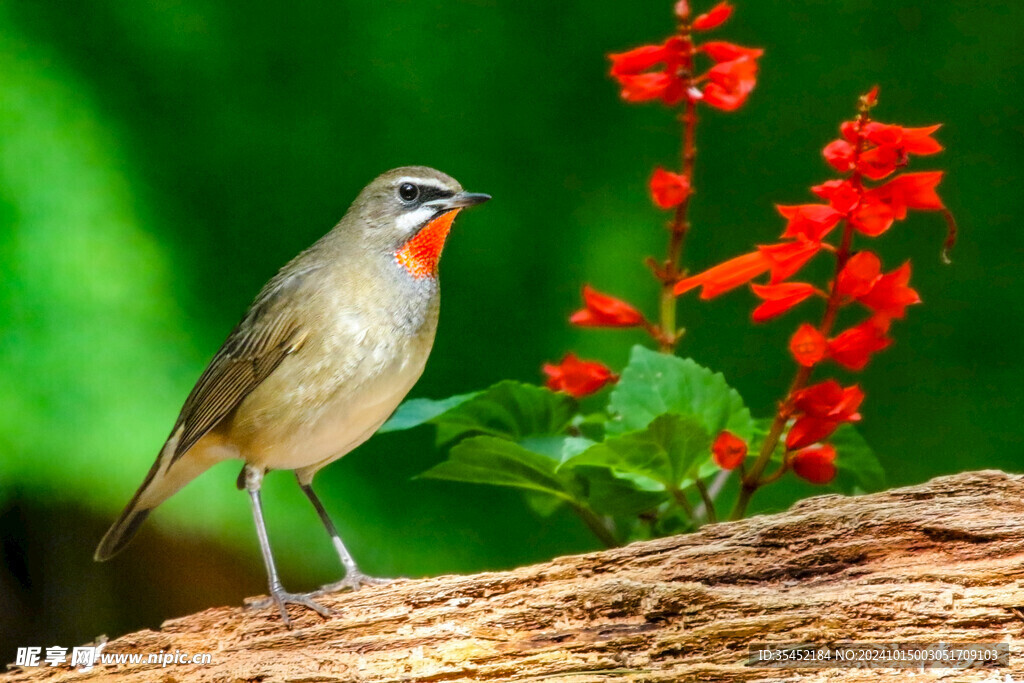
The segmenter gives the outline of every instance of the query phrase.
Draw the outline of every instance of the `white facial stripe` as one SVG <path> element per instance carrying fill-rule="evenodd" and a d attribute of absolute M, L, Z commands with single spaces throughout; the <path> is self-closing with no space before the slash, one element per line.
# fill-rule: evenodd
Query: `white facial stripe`
<path fill-rule="evenodd" d="M 395 184 L 399 186 L 404 183 L 410 183 L 422 186 L 428 186 L 443 191 L 450 191 L 452 189 L 440 183 L 437 179 L 413 177 L 402 177 Z"/>
<path fill-rule="evenodd" d="M 426 206 L 422 206 L 414 211 L 400 214 L 397 218 L 396 223 L 398 229 L 404 233 L 411 233 L 424 223 L 435 215 L 436 211 L 434 207 Z"/>

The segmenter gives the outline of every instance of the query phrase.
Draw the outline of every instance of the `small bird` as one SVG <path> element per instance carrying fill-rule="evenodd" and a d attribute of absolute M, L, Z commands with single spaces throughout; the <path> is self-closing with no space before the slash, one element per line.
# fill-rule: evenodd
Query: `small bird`
<path fill-rule="evenodd" d="M 266 284 L 193 387 L 168 438 L 139 489 L 101 541 L 94 556 L 100 562 L 123 550 L 152 510 L 214 464 L 231 458 L 245 461 L 236 485 L 247 490 L 268 578 L 270 598 L 258 607 L 276 604 L 285 623 L 291 625 L 286 604 L 299 604 L 326 616 L 330 612 L 311 597 L 324 592 L 383 582 L 361 572 L 311 486 L 315 473 L 369 439 L 388 418 L 422 374 L 435 337 L 439 311 L 438 263 L 455 216 L 461 209 L 489 201 L 490 195 L 466 192 L 455 179 L 430 167 L 410 166 L 387 171 L 364 188 L 335 228 L 287 264 Z M 269 470 L 294 470 L 298 483 L 322 520 L 345 569 L 344 579 L 311 594 L 286 593 L 278 576 L 263 517 L 260 493 L 262 479 Z"/>

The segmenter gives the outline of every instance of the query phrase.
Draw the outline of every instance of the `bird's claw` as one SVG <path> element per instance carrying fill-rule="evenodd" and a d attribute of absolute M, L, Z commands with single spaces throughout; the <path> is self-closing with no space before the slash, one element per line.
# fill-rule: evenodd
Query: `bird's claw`
<path fill-rule="evenodd" d="M 312 595 L 317 596 L 349 590 L 355 591 L 364 586 L 385 585 L 393 582 L 395 579 L 382 578 L 372 577 L 357 571 L 355 572 L 349 571 L 344 578 L 336 582 L 325 585 L 312 593 Z"/>
<path fill-rule="evenodd" d="M 251 603 L 249 607 L 254 610 L 261 610 L 271 607 L 276 604 L 285 625 L 291 628 L 291 619 L 288 614 L 286 605 L 291 604 L 300 605 L 316 612 L 323 617 L 327 618 L 335 614 L 332 610 L 313 600 L 312 596 L 321 595 L 319 591 L 307 594 L 293 594 L 279 588 L 270 590 L 271 594 L 268 598 Z"/>

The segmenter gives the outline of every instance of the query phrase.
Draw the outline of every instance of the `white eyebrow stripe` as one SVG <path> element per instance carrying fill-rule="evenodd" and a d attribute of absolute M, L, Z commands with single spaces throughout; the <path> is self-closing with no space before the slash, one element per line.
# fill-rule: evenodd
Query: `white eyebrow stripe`
<path fill-rule="evenodd" d="M 444 191 L 451 191 L 451 188 L 447 187 L 439 182 L 438 180 L 430 178 L 410 177 L 402 177 L 395 183 L 399 185 L 407 182 L 416 184 L 429 186 Z"/>

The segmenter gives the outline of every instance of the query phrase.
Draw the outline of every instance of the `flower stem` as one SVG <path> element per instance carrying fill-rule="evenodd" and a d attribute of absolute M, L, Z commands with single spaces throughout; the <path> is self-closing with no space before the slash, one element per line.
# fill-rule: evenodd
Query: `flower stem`
<path fill-rule="evenodd" d="M 603 520 L 598 515 L 588 508 L 582 505 L 571 504 L 571 508 L 578 515 L 588 528 L 607 548 L 617 547 L 622 544 L 617 540 Z"/>
<path fill-rule="evenodd" d="M 813 372 L 813 367 L 800 366 L 784 401 L 780 404 L 773 422 L 755 463 L 742 478 L 740 494 L 730 515 L 732 521 L 743 517 L 752 496 L 759 488 L 777 479 L 774 474 L 766 479 L 761 478 L 777 446 L 787 423 L 793 411 L 793 398 L 795 394 L 805 388 Z M 848 216 L 844 222 L 840 246 L 834 252 L 836 261 L 835 272 L 822 321 L 818 329 L 822 336 L 827 338 L 833 328 L 838 311 L 842 303 L 838 288 L 839 276 L 850 257 L 854 230 L 852 222 Z M 856 127 L 859 133 L 869 121 L 870 106 L 862 101 Z M 864 189 L 860 171 L 855 170 L 850 177 L 851 186 L 862 196 Z M 856 170 L 864 144 L 864 137 L 859 134 L 853 157 L 853 165 Z M 784 462 L 781 472 L 787 468 Z"/>
<path fill-rule="evenodd" d="M 713 523 L 717 522 L 717 516 L 714 505 L 714 501 L 708 489 L 702 480 L 698 478 L 695 482 L 695 486 L 701 496 L 703 503 L 703 512 L 705 517 L 708 522 Z M 696 512 L 700 513 L 702 509 L 698 508 Z"/>
<path fill-rule="evenodd" d="M 690 227 L 687 215 L 690 195 L 686 196 L 676 208 L 673 219 L 669 226 L 669 237 L 666 260 L 661 272 L 660 313 L 659 326 L 663 333 L 662 338 L 659 342 L 662 353 L 673 353 L 682 333 L 676 326 L 677 299 L 673 289 L 685 271 L 681 270 L 681 261 L 685 239 Z M 682 173 L 689 180 L 692 195 L 694 165 L 696 156 L 695 137 L 695 130 L 697 122 L 696 102 L 686 96 L 683 113 L 679 116 L 682 126 L 682 148 L 681 153 Z M 692 69 L 694 46 L 688 35 L 683 35 L 688 52 L 687 60 Z M 687 74 L 683 86 L 688 93 L 691 85 L 691 77 Z"/>
<path fill-rule="evenodd" d="M 694 518 L 694 510 L 684 493 L 678 488 L 673 486 L 669 490 L 674 501 L 687 515 L 694 523 L 696 526 L 696 522 Z"/>

